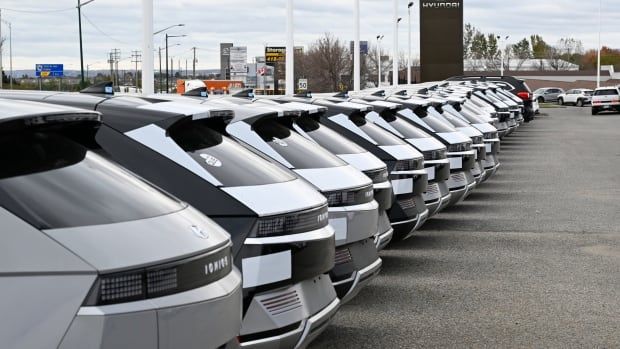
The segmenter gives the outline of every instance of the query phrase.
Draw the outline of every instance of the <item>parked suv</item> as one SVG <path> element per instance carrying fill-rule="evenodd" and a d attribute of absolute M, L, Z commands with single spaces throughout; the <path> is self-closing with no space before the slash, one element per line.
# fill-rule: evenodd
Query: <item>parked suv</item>
<path fill-rule="evenodd" d="M 534 93 L 534 99 L 541 103 L 554 102 L 558 101 L 559 96 L 564 93 L 564 90 L 563 90 L 559 88 L 555 88 L 551 87 L 552 88 L 543 88 L 537 89 Z"/>
<path fill-rule="evenodd" d="M 602 111 L 609 111 L 614 110 L 620 112 L 620 89 L 617 87 L 602 87 L 596 89 L 593 94 L 592 101 L 592 115 L 596 115 Z"/>
<path fill-rule="evenodd" d="M 533 121 L 536 110 L 536 101 L 533 97 L 532 91 L 524 80 L 516 78 L 512 76 L 455 76 L 446 80 L 451 81 L 485 82 L 489 82 L 494 84 L 509 92 L 523 100 L 524 106 L 524 110 L 523 115 L 526 122 Z"/>
<path fill-rule="evenodd" d="M 100 126 L 100 114 L 92 111 L 24 101 L 0 100 L 0 223 L 2 227 L 0 263 L 0 342 L 4 348 L 220 348 L 230 342 L 235 348 L 241 322 L 241 275 L 233 265 L 232 244 L 229 234 L 211 220 L 190 206 L 163 192 L 114 163 L 97 154 L 95 135 Z"/>
<path fill-rule="evenodd" d="M 572 89 L 574 90 L 569 90 L 564 93 L 559 95 L 558 100 L 558 104 L 562 105 L 565 104 L 573 104 L 576 106 L 581 107 L 588 103 L 590 105 L 593 93 L 593 90 L 587 89 Z"/>

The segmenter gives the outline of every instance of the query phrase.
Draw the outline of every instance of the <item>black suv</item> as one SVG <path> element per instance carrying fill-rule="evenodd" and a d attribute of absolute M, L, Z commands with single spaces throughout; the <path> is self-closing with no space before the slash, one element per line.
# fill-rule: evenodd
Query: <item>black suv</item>
<path fill-rule="evenodd" d="M 526 123 L 533 120 L 535 114 L 533 106 L 533 95 L 531 90 L 525 81 L 511 76 L 453 76 L 455 77 L 448 78 L 447 81 L 459 81 L 482 82 L 487 82 L 492 83 L 517 96 L 523 100 L 524 111 L 523 115 Z"/>

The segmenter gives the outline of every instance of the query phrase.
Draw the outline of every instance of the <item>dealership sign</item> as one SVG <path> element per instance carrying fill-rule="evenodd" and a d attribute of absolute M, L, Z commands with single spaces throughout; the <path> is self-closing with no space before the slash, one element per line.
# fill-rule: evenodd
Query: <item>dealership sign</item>
<path fill-rule="evenodd" d="M 247 73 L 247 47 L 229 47 L 230 63 L 230 73 Z"/>

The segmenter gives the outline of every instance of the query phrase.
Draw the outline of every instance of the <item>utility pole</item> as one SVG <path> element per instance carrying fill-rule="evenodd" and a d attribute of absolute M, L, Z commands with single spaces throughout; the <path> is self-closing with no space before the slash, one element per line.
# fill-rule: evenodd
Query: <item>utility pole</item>
<path fill-rule="evenodd" d="M 110 52 L 109 55 L 108 63 L 110 64 L 110 77 L 113 83 L 114 86 L 115 84 L 114 72 L 114 68 L 113 64 L 114 62 L 113 56 L 113 52 Z"/>
<path fill-rule="evenodd" d="M 132 51 L 132 58 L 131 62 L 134 63 L 135 63 L 135 73 L 134 77 L 135 87 L 137 88 L 139 87 L 138 70 L 138 62 L 139 64 L 142 60 L 141 59 L 142 56 L 138 50 L 134 50 L 136 51 Z"/>
<path fill-rule="evenodd" d="M 415 2 L 411 1 L 408 5 L 408 58 L 407 79 L 407 85 L 411 85 L 411 75 L 412 55 L 412 37 L 411 16 L 411 9 Z"/>
<path fill-rule="evenodd" d="M 192 79 L 195 79 L 196 77 L 196 71 L 195 73 L 196 67 L 196 47 L 194 47 L 192 48 L 193 52 L 193 64 L 192 75 Z"/>
<path fill-rule="evenodd" d="M 12 26 L 11 22 L 8 23 L 9 29 L 9 44 L 10 64 L 10 74 L 9 79 L 10 85 L 10 89 L 13 89 L 13 68 L 12 61 L 13 63 L 12 46 Z"/>
<path fill-rule="evenodd" d="M 158 47 L 159 65 L 159 92 L 160 94 L 163 89 L 162 82 L 163 82 L 162 75 L 162 61 L 161 52 L 162 48 L 160 47 Z"/>
<path fill-rule="evenodd" d="M 81 80 L 81 87 L 84 87 L 85 82 L 84 75 L 84 70 L 83 49 L 82 36 L 81 13 L 81 7 L 86 5 L 89 3 L 93 2 L 95 0 L 88 0 L 83 3 L 82 4 L 81 0 L 77 0 L 78 21 L 79 35 L 80 57 Z"/>
<path fill-rule="evenodd" d="M 188 59 L 185 59 L 185 79 L 188 79 Z"/>

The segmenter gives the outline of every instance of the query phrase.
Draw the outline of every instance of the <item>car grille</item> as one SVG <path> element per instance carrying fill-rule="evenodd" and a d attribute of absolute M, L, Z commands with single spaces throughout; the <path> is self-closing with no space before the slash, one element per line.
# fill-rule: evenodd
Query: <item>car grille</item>
<path fill-rule="evenodd" d="M 283 293 L 277 296 L 261 300 L 260 302 L 267 311 L 272 315 L 277 315 L 300 308 L 302 304 L 301 300 L 296 290 Z"/>
<path fill-rule="evenodd" d="M 429 194 L 437 194 L 439 191 L 439 185 L 436 183 L 432 184 L 429 184 L 427 187 L 426 193 Z"/>
<path fill-rule="evenodd" d="M 464 181 L 466 180 L 465 175 L 463 172 L 458 172 L 460 173 L 451 174 L 450 177 L 453 181 Z"/>
<path fill-rule="evenodd" d="M 414 199 L 413 198 L 409 198 L 409 199 L 398 200 L 399 205 L 403 210 L 407 210 L 416 208 L 416 204 Z"/>
<path fill-rule="evenodd" d="M 446 157 L 446 149 L 436 149 L 438 150 L 433 150 L 425 151 L 423 152 L 424 158 L 424 159 L 429 161 L 432 160 L 438 160 L 445 159 Z"/>
<path fill-rule="evenodd" d="M 347 248 L 343 249 L 336 250 L 335 255 L 335 265 L 339 265 L 351 262 L 353 260 L 352 257 L 350 250 Z"/>

